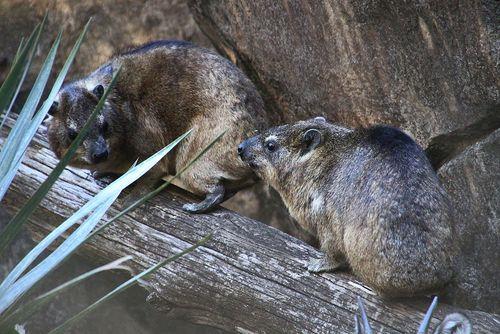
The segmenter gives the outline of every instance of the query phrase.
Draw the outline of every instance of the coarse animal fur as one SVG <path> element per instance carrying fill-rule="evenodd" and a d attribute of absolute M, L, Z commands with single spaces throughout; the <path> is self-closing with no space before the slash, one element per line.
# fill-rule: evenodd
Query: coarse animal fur
<path fill-rule="evenodd" d="M 81 79 L 65 85 L 59 93 L 50 113 L 54 117 L 49 121 L 48 137 L 52 149 L 59 158 L 63 156 L 73 139 L 86 121 L 117 69 L 122 68 L 116 83 L 109 96 L 101 113 L 70 165 L 97 171 L 99 175 L 111 173 L 123 174 L 136 159 L 142 160 L 153 154 L 190 129 L 192 133 L 176 147 L 175 151 L 171 153 L 141 179 L 132 191 L 130 202 L 148 191 L 163 176 L 176 173 L 189 163 L 205 146 L 223 132 L 227 131 L 222 138 L 181 177 L 182 183 L 195 194 L 207 196 L 202 203 L 185 205 L 184 209 L 193 212 L 207 211 L 230 196 L 236 191 L 252 182 L 253 173 L 238 157 L 234 149 L 235 144 L 266 124 L 263 102 L 251 81 L 231 62 L 211 51 L 183 41 L 157 41 L 114 57 L 91 74 Z"/>
<path fill-rule="evenodd" d="M 292 216 L 307 230 L 318 236 L 325 257 L 311 261 L 308 269 L 313 272 L 331 271 L 349 265 L 355 274 L 381 294 L 387 296 L 410 296 L 438 290 L 452 278 L 452 261 L 456 251 L 453 241 L 452 213 L 449 200 L 422 149 L 408 136 L 398 129 L 382 126 L 354 130 L 326 122 L 324 118 L 320 118 L 272 128 L 243 142 L 238 149 L 241 158 L 265 181 L 280 193 Z"/>

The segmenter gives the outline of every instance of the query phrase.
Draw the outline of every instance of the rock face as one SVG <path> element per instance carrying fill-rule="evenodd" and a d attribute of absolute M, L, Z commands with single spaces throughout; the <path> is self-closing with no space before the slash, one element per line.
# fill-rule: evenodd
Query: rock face
<path fill-rule="evenodd" d="M 500 158 L 498 136 L 500 125 L 499 69 L 500 49 L 500 7 L 493 1 L 403 1 L 361 0 L 279 1 L 272 0 L 227 2 L 210 0 L 189 0 L 189 6 L 200 27 L 209 37 L 216 49 L 241 67 L 256 84 L 275 123 L 290 122 L 319 115 L 352 127 L 382 123 L 397 126 L 409 132 L 426 150 L 431 161 L 441 176 L 457 207 L 458 227 L 463 255 L 460 261 L 459 284 L 451 294 L 455 302 L 465 307 L 499 312 L 500 214 Z"/>
<path fill-rule="evenodd" d="M 347 0 L 295 1 L 245 1 L 231 2 L 204 0 L 189 0 L 190 7 L 200 27 L 210 38 L 217 49 L 238 63 L 257 84 L 276 122 L 287 122 L 318 115 L 352 126 L 386 123 L 398 126 L 409 132 L 425 147 L 433 137 L 467 126 L 480 119 L 489 107 L 499 105 L 498 36 L 498 8 L 490 1 L 417 1 Z"/>
<path fill-rule="evenodd" d="M 36 24 L 41 21 L 44 14 L 48 11 L 48 23 L 46 31 L 42 34 L 42 38 L 40 50 L 48 50 L 59 29 L 64 29 L 63 41 L 54 68 L 59 71 L 75 40 L 89 18 L 93 18 L 89 31 L 74 64 L 71 69 L 69 77 L 83 75 L 94 69 L 114 54 L 127 47 L 142 44 L 153 39 L 180 39 L 192 41 L 202 46 L 210 47 L 210 42 L 200 31 L 193 19 L 186 4 L 182 1 L 170 0 L 166 1 L 156 0 L 146 2 L 129 0 L 119 2 L 108 0 L 99 1 L 93 0 L 80 1 L 76 0 L 64 0 L 60 1 L 46 0 L 28 2 L 20 0 L 0 0 L 0 32 L 2 30 L 0 56 L 0 82 L 1 82 L 18 46 L 21 36 L 27 37 Z M 35 64 L 35 69 L 39 66 L 44 57 L 42 53 Z"/>
<path fill-rule="evenodd" d="M 456 224 L 458 231 L 461 255 L 458 266 L 458 285 L 451 296 L 456 303 L 466 304 L 496 313 L 500 312 L 500 287 L 498 278 L 500 277 L 500 129 L 496 131 L 476 144 L 470 147 L 440 168 L 439 173 L 445 187 L 451 196 L 457 213 Z"/>

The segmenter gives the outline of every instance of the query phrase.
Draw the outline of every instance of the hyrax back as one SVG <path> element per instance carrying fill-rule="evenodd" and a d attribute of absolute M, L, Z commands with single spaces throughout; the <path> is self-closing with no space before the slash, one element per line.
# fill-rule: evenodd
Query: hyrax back
<path fill-rule="evenodd" d="M 450 203 L 422 149 L 410 138 L 399 130 L 390 127 L 378 126 L 367 129 L 353 130 L 327 123 L 322 117 L 312 120 L 273 128 L 242 143 L 238 149 L 242 158 L 262 178 L 279 192 L 292 214 L 305 229 L 317 234 L 326 257 L 311 262 L 309 270 L 315 272 L 334 270 L 345 265 L 350 265 L 354 273 L 382 294 L 390 296 L 409 296 L 439 289 L 450 280 L 452 273 L 452 257 L 455 252 L 452 235 L 452 219 Z"/>
<path fill-rule="evenodd" d="M 168 156 L 145 177 L 133 192 L 136 197 L 165 175 L 177 172 L 196 156 L 206 145 L 222 132 L 227 131 L 211 150 L 206 154 L 181 177 L 183 182 L 191 191 L 207 197 L 202 203 L 188 205 L 184 208 L 195 213 L 208 210 L 251 181 L 253 173 L 237 156 L 234 146 L 254 131 L 265 126 L 263 102 L 250 80 L 228 60 L 206 49 L 200 48 L 186 42 L 170 41 L 157 41 L 115 57 L 88 76 L 64 86 L 52 111 L 53 116 L 48 133 L 51 146 L 59 157 L 63 154 L 76 134 L 84 123 L 117 69 L 121 67 L 121 72 L 102 113 L 74 160 L 73 165 L 104 173 L 123 173 L 137 158 L 144 159 L 157 151 L 188 130 L 193 129 L 191 135 L 178 146 L 173 155 Z"/>

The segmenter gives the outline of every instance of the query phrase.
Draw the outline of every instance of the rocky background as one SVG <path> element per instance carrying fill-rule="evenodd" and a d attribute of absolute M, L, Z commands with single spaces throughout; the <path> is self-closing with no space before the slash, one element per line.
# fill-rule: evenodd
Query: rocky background
<path fill-rule="evenodd" d="M 189 6 L 199 26 L 210 38 L 216 49 L 241 67 L 257 85 L 275 122 L 288 122 L 320 115 L 332 121 L 355 127 L 383 123 L 400 127 L 413 136 L 424 148 L 450 194 L 457 210 L 456 222 L 462 254 L 456 286 L 450 291 L 449 303 L 500 313 L 500 137 L 499 57 L 500 53 L 500 4 L 496 1 L 403 1 L 379 0 L 257 1 L 224 2 L 212 0 L 189 0 Z"/>
<path fill-rule="evenodd" d="M 69 79 L 85 75 L 107 60 L 114 54 L 131 46 L 142 44 L 151 40 L 160 39 L 175 39 L 188 40 L 206 47 L 210 47 L 211 43 L 198 28 L 192 17 L 185 1 L 170 0 L 166 1 L 161 0 L 143 1 L 125 0 L 115 1 L 108 0 L 98 1 L 86 0 L 82 1 L 74 0 L 38 0 L 34 1 L 18 0 L 0 0 L 0 46 L 0 79 L 10 63 L 22 36 L 28 36 L 36 24 L 40 22 L 46 12 L 48 12 L 48 23 L 46 31 L 42 35 L 42 40 L 40 49 L 42 53 L 49 49 L 59 30 L 63 29 L 63 39 L 59 56 L 53 69 L 58 71 L 62 66 L 77 37 L 88 20 L 92 17 L 92 21 L 89 31 L 69 74 Z M 42 56 L 36 65 L 41 65 Z"/>
<path fill-rule="evenodd" d="M 457 213 L 457 227 L 462 254 L 457 284 L 451 292 L 449 301 L 465 307 L 500 313 L 500 155 L 500 72 L 500 6 L 497 1 L 447 0 L 424 1 L 354 0 L 281 1 L 267 0 L 218 1 L 214 0 L 164 1 L 12 1 L 0 0 L 0 80 L 8 67 L 22 35 L 26 36 L 48 9 L 50 32 L 44 35 L 41 51 L 47 50 L 58 29 L 64 28 L 63 55 L 67 53 L 80 30 L 91 15 L 94 19 L 91 28 L 70 76 L 84 75 L 112 55 L 127 46 L 161 38 L 187 39 L 205 47 L 214 48 L 242 68 L 258 87 L 273 123 L 288 122 L 320 115 L 348 126 L 366 126 L 377 123 L 391 124 L 407 131 L 425 148 L 444 185 L 452 197 Z M 234 199 L 228 206 L 312 242 L 312 239 L 296 230 L 276 196 L 265 189 L 259 188 Z"/>

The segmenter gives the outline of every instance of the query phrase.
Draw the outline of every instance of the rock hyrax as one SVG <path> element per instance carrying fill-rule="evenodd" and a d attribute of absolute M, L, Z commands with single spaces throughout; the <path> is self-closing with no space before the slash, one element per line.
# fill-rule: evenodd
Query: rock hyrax
<path fill-rule="evenodd" d="M 241 158 L 264 180 L 280 193 L 290 212 L 304 228 L 318 236 L 324 257 L 310 262 L 308 269 L 312 272 L 332 271 L 349 264 L 355 274 L 381 294 L 387 296 L 409 296 L 437 290 L 447 283 L 452 276 L 452 258 L 454 253 L 450 202 L 422 149 L 408 136 L 398 129 L 382 126 L 353 130 L 326 122 L 324 118 L 318 117 L 314 119 L 272 128 L 243 142 L 238 148 Z"/>
<path fill-rule="evenodd" d="M 125 172 L 136 159 L 145 159 L 167 145 L 189 129 L 193 129 L 192 134 L 138 182 L 131 194 L 132 200 L 145 193 L 163 176 L 177 172 L 218 135 L 227 130 L 222 139 L 180 178 L 182 183 L 195 194 L 207 196 L 201 203 L 184 205 L 184 209 L 191 212 L 202 212 L 210 209 L 252 181 L 253 171 L 239 159 L 233 147 L 252 132 L 266 125 L 262 100 L 251 81 L 231 62 L 211 51 L 183 41 L 156 41 L 117 56 L 86 77 L 65 85 L 61 90 L 50 113 L 54 117 L 49 121 L 48 136 L 52 150 L 60 159 L 85 122 L 109 83 L 114 72 L 121 66 L 121 72 L 100 116 L 70 165 L 95 171 L 101 174 Z"/>

